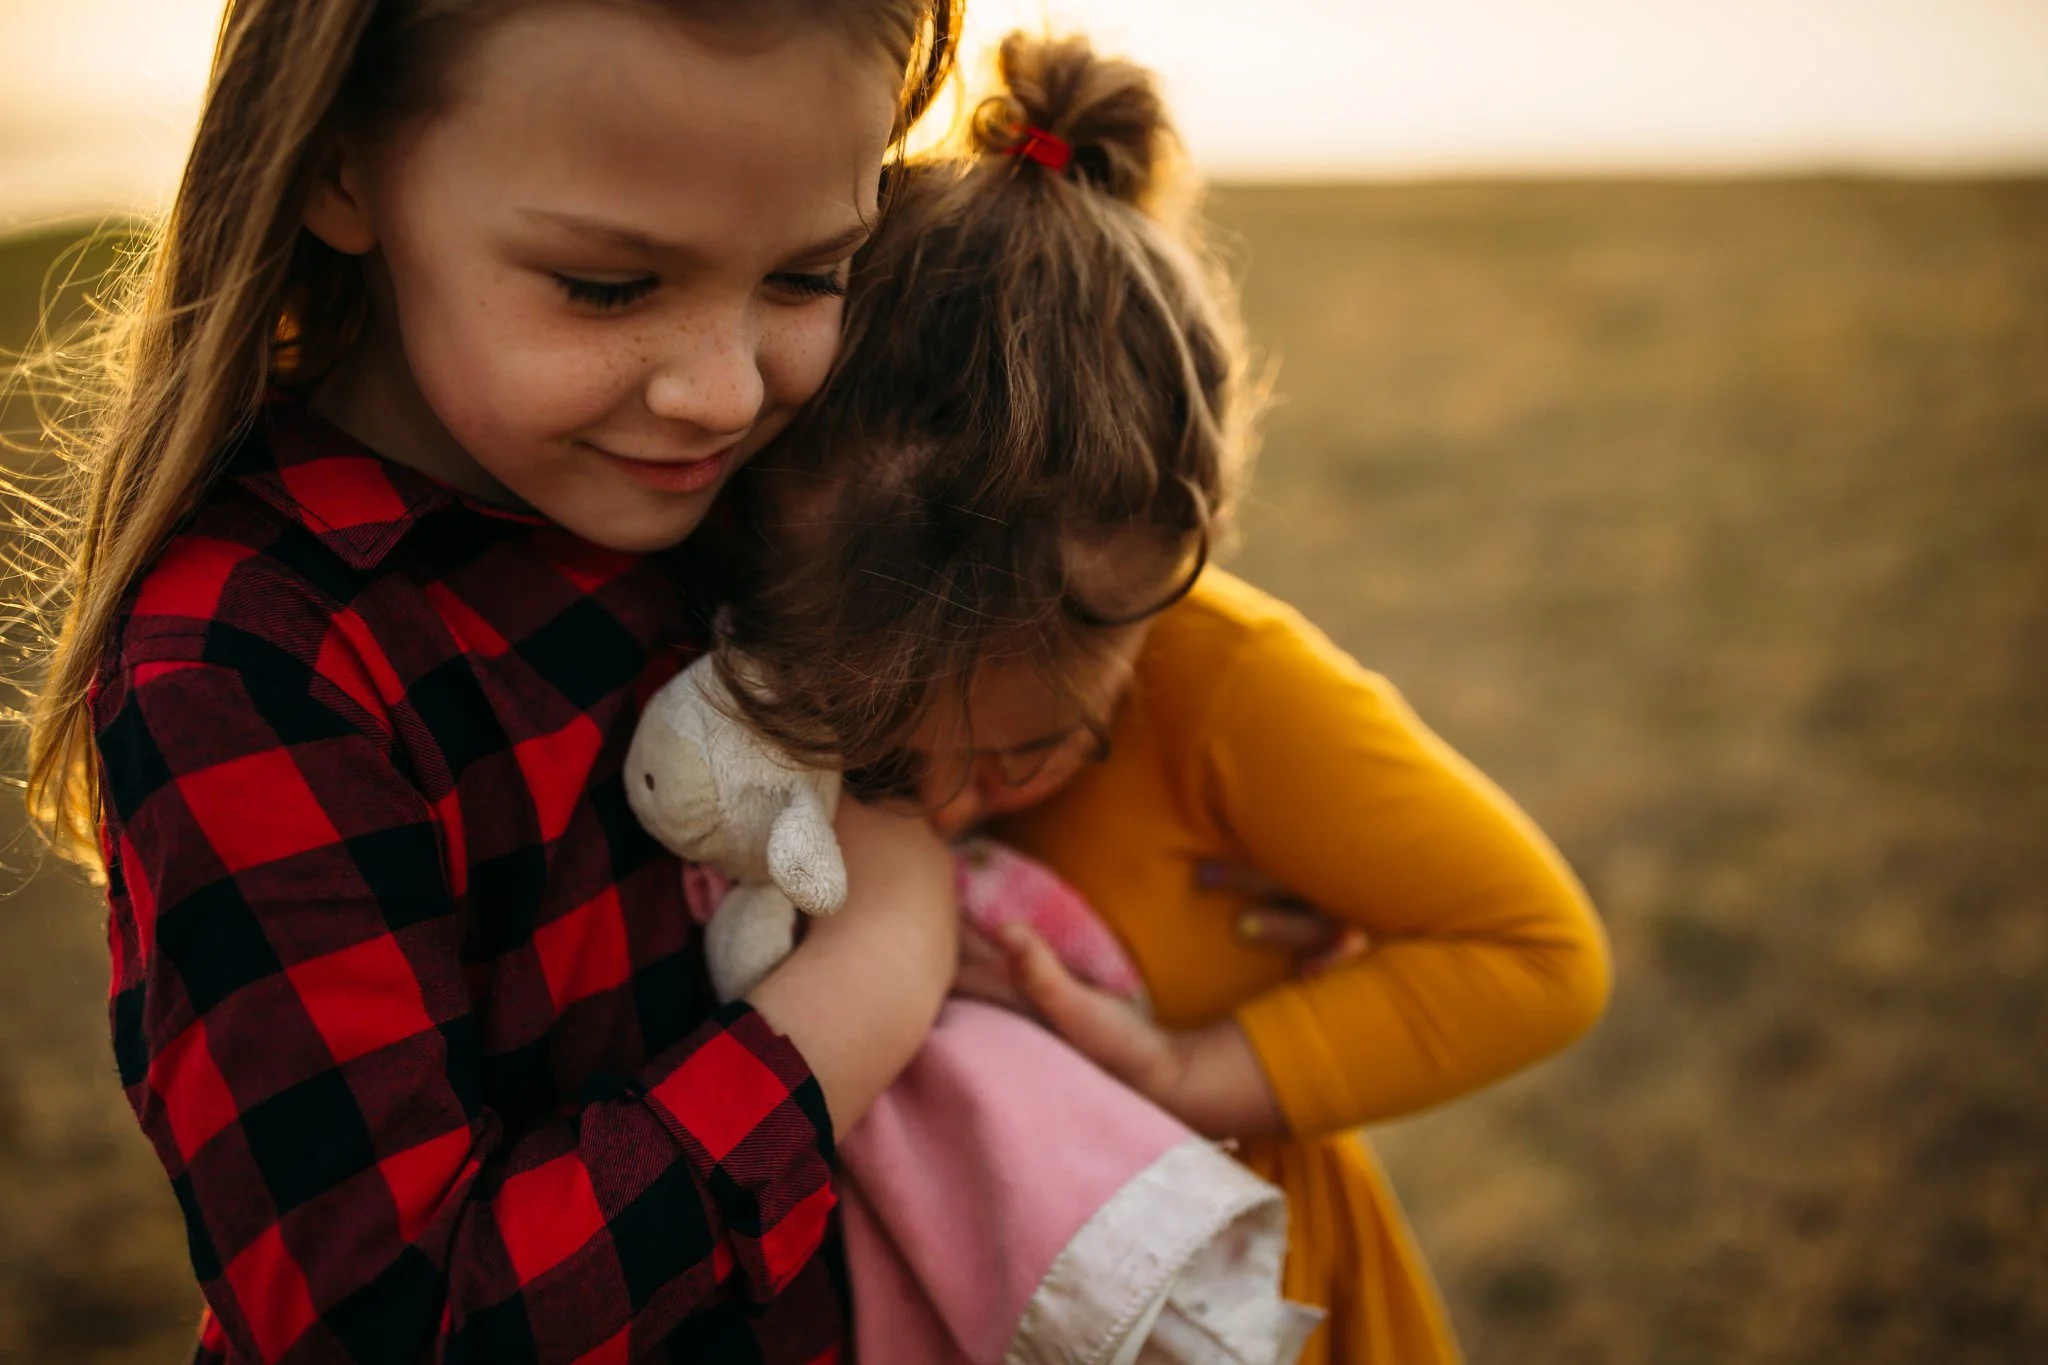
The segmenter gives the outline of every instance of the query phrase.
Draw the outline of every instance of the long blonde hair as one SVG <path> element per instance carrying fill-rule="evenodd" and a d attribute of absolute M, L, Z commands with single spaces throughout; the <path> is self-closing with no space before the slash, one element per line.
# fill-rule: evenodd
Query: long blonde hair
<path fill-rule="evenodd" d="M 314 381 L 352 342 L 365 314 L 364 292 L 356 261 L 327 248 L 300 227 L 304 204 L 340 129 L 376 136 L 433 110 L 452 64 L 486 26 L 537 0 L 229 0 L 198 129 L 175 201 L 94 344 L 91 371 L 45 424 L 45 440 L 74 472 L 65 497 L 30 501 L 48 562 L 40 567 L 42 620 L 54 620 L 46 674 L 30 705 L 26 792 L 30 813 L 60 851 L 90 865 L 98 860 L 99 784 L 88 698 L 125 598 L 205 492 L 229 441 L 253 420 L 267 385 Z M 835 23 L 886 48 L 905 70 L 897 123 L 897 141 L 926 109 L 952 68 L 963 0 L 637 0 L 696 21 L 754 24 L 799 17 Z"/>

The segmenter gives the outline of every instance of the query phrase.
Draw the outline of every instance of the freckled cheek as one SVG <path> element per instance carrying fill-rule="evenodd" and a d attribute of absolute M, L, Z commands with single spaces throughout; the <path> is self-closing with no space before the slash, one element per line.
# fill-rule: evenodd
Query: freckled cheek
<path fill-rule="evenodd" d="M 460 214 L 421 211 L 392 224 L 382 246 L 408 366 L 427 404 L 458 443 L 483 460 L 573 424 L 572 412 L 588 403 L 587 392 L 601 385 L 605 365 L 566 333 L 545 283 L 494 258 L 460 228 Z"/>
<path fill-rule="evenodd" d="M 478 309 L 462 341 L 470 380 L 459 402 L 479 420 L 506 436 L 528 439 L 557 436 L 594 423 L 616 407 L 638 373 L 631 349 L 587 327 L 565 326 L 528 308 Z"/>
<path fill-rule="evenodd" d="M 589 335 L 564 337 L 550 334 L 533 337 L 527 347 L 514 347 L 503 368 L 504 402 L 527 414 L 543 434 L 555 434 L 595 423 L 619 407 L 633 392 L 646 367 L 630 346 L 623 347 L 610 338 Z"/>
<path fill-rule="evenodd" d="M 837 302 L 813 304 L 795 311 L 795 315 L 763 332 L 759 364 L 770 404 L 795 408 L 810 399 L 825 382 L 840 347 L 842 307 Z"/>
<path fill-rule="evenodd" d="M 436 289 L 408 292 L 404 277 L 394 277 L 404 335 L 405 358 L 423 398 L 452 436 L 472 452 L 503 438 L 502 396 L 511 388 L 503 373 L 505 357 L 501 329 L 492 325 L 472 292 L 451 281 Z"/>

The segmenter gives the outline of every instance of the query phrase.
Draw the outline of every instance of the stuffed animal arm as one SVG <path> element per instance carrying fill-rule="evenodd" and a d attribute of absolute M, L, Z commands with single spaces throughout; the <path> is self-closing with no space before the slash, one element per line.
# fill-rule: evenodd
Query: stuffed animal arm
<path fill-rule="evenodd" d="M 624 761 L 624 781 L 630 806 L 644 827 L 676 856 L 712 866 L 735 883 L 706 928 L 706 948 L 712 983 L 723 1001 L 749 992 L 793 947 L 797 911 L 820 915 L 838 909 L 846 895 L 846 870 L 832 826 L 841 784 L 836 773 L 804 768 L 737 719 L 733 701 L 708 654 L 684 670 L 650 698 Z"/>

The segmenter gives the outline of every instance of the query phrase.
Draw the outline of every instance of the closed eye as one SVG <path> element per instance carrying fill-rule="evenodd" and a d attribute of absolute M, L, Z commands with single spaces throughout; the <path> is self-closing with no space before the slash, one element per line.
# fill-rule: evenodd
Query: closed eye
<path fill-rule="evenodd" d="M 556 273 L 552 277 L 571 302 L 608 311 L 622 308 L 650 294 L 658 284 L 658 280 L 650 275 L 623 281 L 602 281 Z"/>
<path fill-rule="evenodd" d="M 769 277 L 771 283 L 781 290 L 805 300 L 827 297 L 843 297 L 846 292 L 846 282 L 841 273 L 779 272 Z"/>

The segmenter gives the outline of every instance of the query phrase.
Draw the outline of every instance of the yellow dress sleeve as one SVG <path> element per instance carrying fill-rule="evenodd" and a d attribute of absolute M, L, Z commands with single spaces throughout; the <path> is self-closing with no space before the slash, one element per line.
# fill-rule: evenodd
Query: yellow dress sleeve
<path fill-rule="evenodd" d="M 1196 795 L 1246 862 L 1325 912 L 1364 927 L 1374 944 L 1366 956 L 1312 980 L 1286 983 L 1246 1002 L 1236 1013 L 1296 1136 L 1313 1136 L 1419 1110 L 1484 1085 L 1565 1046 L 1591 1027 L 1605 1007 L 1611 974 L 1606 940 L 1584 892 L 1553 846 L 1508 797 L 1425 727 L 1389 683 L 1359 666 L 1298 615 L 1284 610 L 1259 622 L 1237 650 L 1204 724 Z"/>

